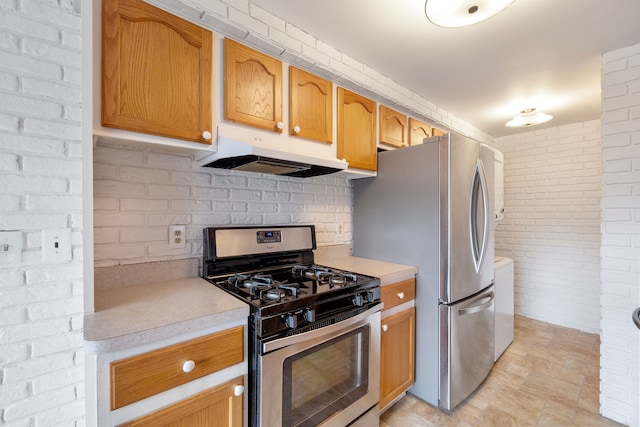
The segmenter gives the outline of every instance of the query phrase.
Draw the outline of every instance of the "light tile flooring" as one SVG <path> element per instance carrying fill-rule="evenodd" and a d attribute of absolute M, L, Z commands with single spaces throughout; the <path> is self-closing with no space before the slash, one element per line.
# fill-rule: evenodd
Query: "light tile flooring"
<path fill-rule="evenodd" d="M 381 416 L 380 427 L 414 427 L 449 426 L 453 427 L 498 426 L 502 427 L 551 426 L 555 427 L 576 426 L 621 426 L 599 415 L 599 336 L 534 320 L 516 315 L 514 341 L 496 363 L 488 377 L 474 393 L 449 415 L 409 394 L 398 402 Z"/>

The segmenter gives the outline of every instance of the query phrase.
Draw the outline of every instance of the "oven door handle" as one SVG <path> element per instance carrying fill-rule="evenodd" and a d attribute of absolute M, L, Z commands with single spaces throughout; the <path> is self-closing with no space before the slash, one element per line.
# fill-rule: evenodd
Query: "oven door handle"
<path fill-rule="evenodd" d="M 263 354 L 276 350 L 308 340 L 311 334 L 316 334 L 321 331 L 323 335 L 328 334 L 334 334 L 354 325 L 360 323 L 372 314 L 381 310 L 384 304 L 380 303 L 373 306 L 366 311 L 338 323 L 317 329 L 267 342 L 262 345 L 262 350 Z"/>

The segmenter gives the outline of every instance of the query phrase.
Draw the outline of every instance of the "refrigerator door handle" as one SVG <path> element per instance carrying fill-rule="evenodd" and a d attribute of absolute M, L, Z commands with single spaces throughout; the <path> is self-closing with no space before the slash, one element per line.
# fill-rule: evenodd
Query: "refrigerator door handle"
<path fill-rule="evenodd" d="M 471 194 L 469 220 L 471 246 L 476 273 L 479 272 L 484 258 L 487 243 L 489 223 L 489 205 L 487 185 L 483 166 L 481 161 L 478 159 L 475 168 L 471 185 Z M 480 213 L 482 214 L 481 225 L 478 223 Z M 478 204 L 482 204 L 479 210 Z"/>
<path fill-rule="evenodd" d="M 490 308 L 495 297 L 494 291 L 489 294 L 478 301 L 478 304 L 458 310 L 458 314 L 461 316 L 475 313 L 480 312 L 486 310 Z"/>

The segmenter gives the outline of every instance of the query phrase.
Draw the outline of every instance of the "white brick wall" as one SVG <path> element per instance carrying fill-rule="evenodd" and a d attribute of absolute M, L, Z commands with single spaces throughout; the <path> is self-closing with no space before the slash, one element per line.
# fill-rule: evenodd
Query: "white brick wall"
<path fill-rule="evenodd" d="M 600 180 L 601 172 L 600 155 L 601 145 L 599 120 L 569 125 L 498 138 L 495 145 L 504 155 L 505 219 L 496 226 L 496 253 L 512 257 L 515 262 L 515 307 L 516 313 L 532 318 L 593 333 L 599 333 L 600 265 Z"/>
<path fill-rule="evenodd" d="M 0 230 L 19 230 L 23 236 L 22 262 L 15 264 L 0 264 L 0 424 L 8 426 L 84 426 L 84 361 L 82 349 L 82 302 L 81 211 L 82 195 L 78 185 L 81 180 L 81 130 L 79 113 L 81 105 L 80 63 L 81 47 L 79 1 L 8 0 L 0 2 Z M 41 253 L 41 229 L 72 227 L 74 247 L 72 263 L 44 264 Z"/>
<path fill-rule="evenodd" d="M 640 393 L 639 366 L 640 362 L 639 333 L 631 321 L 631 312 L 640 305 L 640 64 L 640 44 L 605 54 L 602 59 L 602 131 L 603 139 L 602 162 L 603 173 L 602 180 L 603 195 L 602 202 L 602 255 L 601 328 L 601 380 L 600 401 L 603 415 L 631 426 L 640 426 L 639 405 Z"/>
<path fill-rule="evenodd" d="M 297 224 L 315 224 L 318 246 L 351 243 L 352 202 L 352 184 L 347 179 L 330 175 L 306 179 L 247 173 L 197 167 L 189 154 L 164 153 L 155 148 L 126 148 L 100 143 L 94 150 L 94 224 L 95 266 L 104 266 L 202 256 L 202 231 L 205 226 Z M 168 227 L 173 224 L 186 224 L 187 246 L 183 249 L 170 249 L 168 242 Z M 344 233 L 338 236 L 337 227 L 341 223 Z"/>

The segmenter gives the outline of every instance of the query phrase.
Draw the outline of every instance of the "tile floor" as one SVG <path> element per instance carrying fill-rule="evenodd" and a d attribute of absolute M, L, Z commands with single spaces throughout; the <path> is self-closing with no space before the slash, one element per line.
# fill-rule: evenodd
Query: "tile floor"
<path fill-rule="evenodd" d="M 516 315 L 514 341 L 496 363 L 488 377 L 474 393 L 449 415 L 409 394 L 398 402 L 381 416 L 380 427 L 416 427 L 447 426 L 455 427 L 498 426 L 536 427 L 551 426 L 555 427 L 576 426 L 622 426 L 599 415 L 599 336 L 534 320 Z"/>

